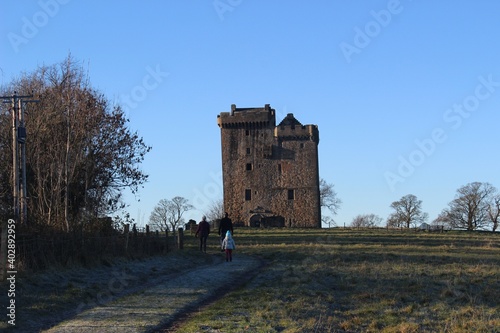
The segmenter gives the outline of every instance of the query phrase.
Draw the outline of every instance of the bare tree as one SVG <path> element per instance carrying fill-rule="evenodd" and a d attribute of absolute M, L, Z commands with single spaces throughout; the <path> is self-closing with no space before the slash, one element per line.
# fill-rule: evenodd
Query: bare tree
<path fill-rule="evenodd" d="M 169 200 L 165 199 L 161 199 L 155 207 L 151 213 L 149 220 L 150 224 L 157 230 L 164 231 L 169 229 L 169 212 L 170 204 Z"/>
<path fill-rule="evenodd" d="M 351 227 L 359 228 L 368 227 L 374 227 L 378 226 L 382 222 L 382 218 L 374 214 L 366 214 L 362 215 L 359 215 L 355 217 L 351 223 Z"/>
<path fill-rule="evenodd" d="M 11 216 L 11 207 L 13 200 L 13 192 L 11 187 L 12 171 L 12 162 L 11 158 L 7 158 L 8 156 L 12 156 L 11 129 L 10 116 L 10 112 L 4 108 L 5 104 L 1 103 L 0 106 L 0 153 L 4 158 L 0 158 L 0 217 L 4 220 Z M 2 91 L 2 95 L 6 95 L 8 94 Z"/>
<path fill-rule="evenodd" d="M 124 206 L 121 200 L 122 191 L 127 188 L 134 192 L 146 181 L 148 176 L 141 171 L 139 167 L 145 155 L 150 149 L 137 134 L 129 130 L 123 110 L 118 106 L 110 107 L 108 100 L 100 93 L 91 87 L 83 69 L 69 56 L 65 61 L 57 65 L 40 67 L 31 74 L 23 74 L 20 78 L 13 81 L 4 91 L 4 95 L 11 94 L 15 91 L 35 93 L 40 102 L 26 106 L 26 128 L 28 132 L 26 147 L 28 206 L 30 221 L 42 226 L 48 226 L 68 231 L 82 226 L 87 220 L 105 216 L 116 212 Z M 0 113 L 0 131 L 9 126 L 8 111 Z M 12 167 L 0 163 L 0 175 L 12 175 Z M 0 193 L 11 192 L 11 186 L 5 183 L 4 178 L 0 178 Z M 0 144 L 0 153 L 4 156 L 12 156 L 8 145 Z M 5 141 L 2 133 L 2 143 L 9 142 L 9 138 Z M 1 204 L 11 201 L 4 201 L 0 199 Z M 5 111 L 5 104 L 1 108 Z"/>
<path fill-rule="evenodd" d="M 397 217 L 396 215 L 392 214 L 387 218 L 386 226 L 389 228 L 403 228 L 404 226 L 404 222 Z"/>
<path fill-rule="evenodd" d="M 170 217 L 170 224 L 174 232 L 179 226 L 184 224 L 183 214 L 187 211 L 192 210 L 195 208 L 193 205 L 189 204 L 188 199 L 179 196 L 175 196 L 171 201 L 171 209 L 172 213 Z"/>
<path fill-rule="evenodd" d="M 489 218 L 492 224 L 492 232 L 496 231 L 498 227 L 498 222 L 500 215 L 500 195 L 497 195 L 493 197 L 489 206 L 488 212 Z"/>
<path fill-rule="evenodd" d="M 451 224 L 449 218 L 448 209 L 445 209 L 439 214 L 437 218 L 433 220 L 431 224 L 434 228 L 441 229 L 449 229 L 451 228 Z"/>
<path fill-rule="evenodd" d="M 320 204 L 321 208 L 325 208 L 329 210 L 333 216 L 337 214 L 342 202 L 334 189 L 334 185 L 327 183 L 324 179 L 320 178 Z M 322 215 L 322 224 L 325 224 L 329 225 L 335 222 L 332 217 Z"/>
<path fill-rule="evenodd" d="M 410 194 L 403 197 L 398 201 L 392 202 L 391 207 L 396 211 L 388 217 L 387 224 L 389 226 L 403 226 L 407 228 L 414 227 L 421 223 L 425 222 L 428 218 L 428 214 L 423 212 L 421 208 L 422 204 L 422 201 L 417 199 L 415 195 Z"/>
<path fill-rule="evenodd" d="M 214 221 L 218 219 L 222 219 L 224 216 L 225 211 L 224 210 L 224 204 L 223 199 L 219 199 L 212 202 L 205 213 L 205 215 L 207 219 L 207 221 Z"/>
<path fill-rule="evenodd" d="M 195 208 L 193 205 L 189 204 L 188 200 L 179 196 L 175 196 L 172 200 L 164 199 L 160 200 L 153 210 L 150 216 L 150 222 L 155 228 L 161 231 L 170 230 L 175 234 L 175 232 L 179 226 L 184 225 L 184 221 L 183 217 L 184 213 Z"/>
<path fill-rule="evenodd" d="M 336 222 L 334 220 L 331 216 L 328 216 L 322 215 L 322 225 L 326 225 L 329 228 L 337 226 Z"/>
<path fill-rule="evenodd" d="M 489 225 L 490 221 L 489 211 L 493 196 L 497 190 L 490 183 L 473 182 L 461 187 L 458 189 L 454 200 L 449 203 L 449 208 L 445 209 L 441 214 L 446 221 L 448 221 L 452 228 L 463 229 L 470 231 L 480 229 L 484 229 Z"/>

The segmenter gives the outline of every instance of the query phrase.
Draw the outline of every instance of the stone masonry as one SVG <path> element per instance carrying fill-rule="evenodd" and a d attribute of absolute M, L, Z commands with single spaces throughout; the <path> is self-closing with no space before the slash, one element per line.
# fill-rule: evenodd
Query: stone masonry
<path fill-rule="evenodd" d="M 222 159 L 224 198 L 224 208 L 230 215 L 234 222 L 248 226 L 321 227 L 318 154 L 319 134 L 317 125 L 303 125 L 290 113 L 276 126 L 276 112 L 267 104 L 262 108 L 238 108 L 233 104 L 230 112 L 221 112 L 217 119 L 221 132 Z"/>

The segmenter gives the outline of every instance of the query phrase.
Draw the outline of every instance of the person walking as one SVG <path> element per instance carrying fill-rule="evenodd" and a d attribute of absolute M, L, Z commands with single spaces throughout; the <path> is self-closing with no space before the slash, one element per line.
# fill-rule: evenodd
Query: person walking
<path fill-rule="evenodd" d="M 199 234 L 200 236 L 200 251 L 202 251 L 206 254 L 206 248 L 208 236 L 210 232 L 210 225 L 206 220 L 206 216 L 202 216 L 202 220 L 198 225 L 197 232 L 196 230 L 195 237 L 198 237 Z"/>
<path fill-rule="evenodd" d="M 225 251 L 222 247 L 222 243 L 226 235 L 227 231 L 230 231 L 233 236 L 233 225 L 231 220 L 228 216 L 228 212 L 225 212 L 225 217 L 221 219 L 219 227 L 218 233 L 220 237 L 220 242 L 222 250 L 220 251 Z"/>
<path fill-rule="evenodd" d="M 232 262 L 232 251 L 236 248 L 234 240 L 231 235 L 231 232 L 227 230 L 226 235 L 222 242 L 222 247 L 225 252 L 226 256 L 226 262 Z"/>

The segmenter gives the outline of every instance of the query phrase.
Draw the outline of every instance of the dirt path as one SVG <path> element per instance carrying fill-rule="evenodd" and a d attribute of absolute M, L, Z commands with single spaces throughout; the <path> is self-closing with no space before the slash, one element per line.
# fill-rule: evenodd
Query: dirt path
<path fill-rule="evenodd" d="M 191 311 L 210 300 L 215 299 L 247 279 L 250 273 L 255 273 L 262 263 L 259 259 L 247 256 L 239 255 L 232 262 L 218 261 L 212 265 L 195 268 L 164 280 L 160 280 L 157 285 L 117 299 L 103 306 L 98 306 L 81 313 L 72 319 L 61 323 L 45 332 L 49 333 L 66 332 L 150 332 L 160 328 L 167 329 L 174 324 L 176 319 L 184 316 Z"/>

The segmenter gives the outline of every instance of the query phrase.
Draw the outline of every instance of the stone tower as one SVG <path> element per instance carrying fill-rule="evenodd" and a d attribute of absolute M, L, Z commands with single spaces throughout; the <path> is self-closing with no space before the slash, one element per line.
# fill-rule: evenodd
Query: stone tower
<path fill-rule="evenodd" d="M 221 132 L 222 159 L 224 198 L 224 208 L 230 215 L 234 222 L 250 226 L 321 227 L 321 212 L 320 208 L 318 155 L 319 133 L 317 125 L 303 125 L 290 113 L 276 126 L 276 112 L 267 104 L 262 108 L 238 108 L 233 104 L 230 112 L 222 112 L 217 119 Z"/>

